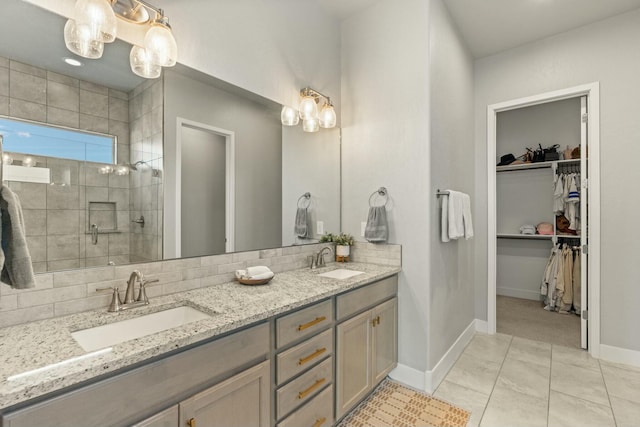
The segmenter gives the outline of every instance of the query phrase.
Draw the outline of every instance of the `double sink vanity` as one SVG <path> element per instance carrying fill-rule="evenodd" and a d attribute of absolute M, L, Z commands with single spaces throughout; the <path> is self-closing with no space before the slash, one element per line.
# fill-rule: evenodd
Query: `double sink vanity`
<path fill-rule="evenodd" d="M 87 426 L 127 425 L 146 426 L 332 426 L 373 390 L 397 364 L 397 276 L 400 267 L 351 262 L 346 269 L 333 264 L 317 270 L 301 269 L 279 273 L 267 286 L 242 286 L 234 282 L 153 298 L 149 304 L 130 310 L 111 313 L 104 309 L 0 329 L 0 415 L 3 427 L 80 425 Z"/>

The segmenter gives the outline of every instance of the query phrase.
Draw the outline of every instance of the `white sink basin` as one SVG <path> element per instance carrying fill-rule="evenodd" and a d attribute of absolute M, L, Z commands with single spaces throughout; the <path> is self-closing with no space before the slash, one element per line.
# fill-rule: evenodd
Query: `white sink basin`
<path fill-rule="evenodd" d="M 211 318 L 211 316 L 205 313 L 188 306 L 182 306 L 169 309 L 146 315 L 109 324 L 77 331 L 71 334 L 84 350 L 88 352 L 104 348 L 155 333 L 163 331 L 204 319 Z"/>
<path fill-rule="evenodd" d="M 317 276 L 342 280 L 350 278 L 357 275 L 364 274 L 364 272 L 352 270 L 344 269 L 338 269 L 320 274 Z"/>

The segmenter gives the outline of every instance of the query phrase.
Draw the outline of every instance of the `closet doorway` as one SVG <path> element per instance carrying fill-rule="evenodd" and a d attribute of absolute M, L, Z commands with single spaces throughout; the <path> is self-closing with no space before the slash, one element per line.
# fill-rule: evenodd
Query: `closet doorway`
<path fill-rule="evenodd" d="M 176 229 L 176 257 L 186 257 L 221 254 L 234 251 L 235 175 L 235 132 L 180 118 L 177 120 L 176 157 L 177 170 L 176 177 L 176 193 L 178 202 L 176 208 L 176 221 L 179 225 Z"/>
<path fill-rule="evenodd" d="M 502 332 L 531 339 L 587 349 L 596 358 L 599 352 L 599 83 L 592 84 L 491 105 L 488 109 L 488 287 L 488 333 Z M 535 157 L 534 162 L 512 161 L 527 152 L 526 148 L 547 148 L 556 145 L 558 154 L 550 150 Z"/>

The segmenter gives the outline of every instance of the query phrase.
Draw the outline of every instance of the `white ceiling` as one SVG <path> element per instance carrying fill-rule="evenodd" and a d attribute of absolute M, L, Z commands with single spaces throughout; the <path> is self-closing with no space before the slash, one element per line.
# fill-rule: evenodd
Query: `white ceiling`
<path fill-rule="evenodd" d="M 623 13 L 640 8 L 640 0 L 443 0 L 475 59 L 483 57 L 560 33 Z M 340 20 L 344 20 L 352 15 L 369 7 L 380 0 L 315 0 L 324 11 Z M 398 7 L 402 7 L 402 1 L 397 1 Z"/>

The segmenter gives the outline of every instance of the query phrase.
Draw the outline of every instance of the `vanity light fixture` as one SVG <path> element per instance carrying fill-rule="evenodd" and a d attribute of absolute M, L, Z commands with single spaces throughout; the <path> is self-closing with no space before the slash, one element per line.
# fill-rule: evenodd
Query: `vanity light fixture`
<path fill-rule="evenodd" d="M 133 46 L 130 55 L 130 63 L 132 71 L 139 76 L 146 78 L 156 78 L 160 76 L 162 68 L 175 65 L 177 58 L 177 45 L 174 38 L 167 18 L 164 14 L 163 10 L 152 5 L 143 0 L 77 0 L 75 6 L 73 17 L 67 21 L 64 30 L 65 45 L 72 52 L 81 57 L 92 59 L 97 59 L 102 56 L 105 43 L 113 42 L 116 37 L 117 22 L 116 17 L 130 23 L 148 26 L 142 46 Z"/>
<path fill-rule="evenodd" d="M 281 114 L 281 121 L 283 125 L 290 126 L 294 126 L 298 124 L 300 119 L 302 119 L 304 132 L 317 132 L 320 127 L 325 128 L 332 128 L 336 126 L 336 113 L 329 97 L 309 87 L 301 89 L 299 106 L 297 112 L 294 108 L 287 106 L 283 106 Z M 319 113 L 318 111 L 318 104 L 322 99 L 324 103 Z"/>

